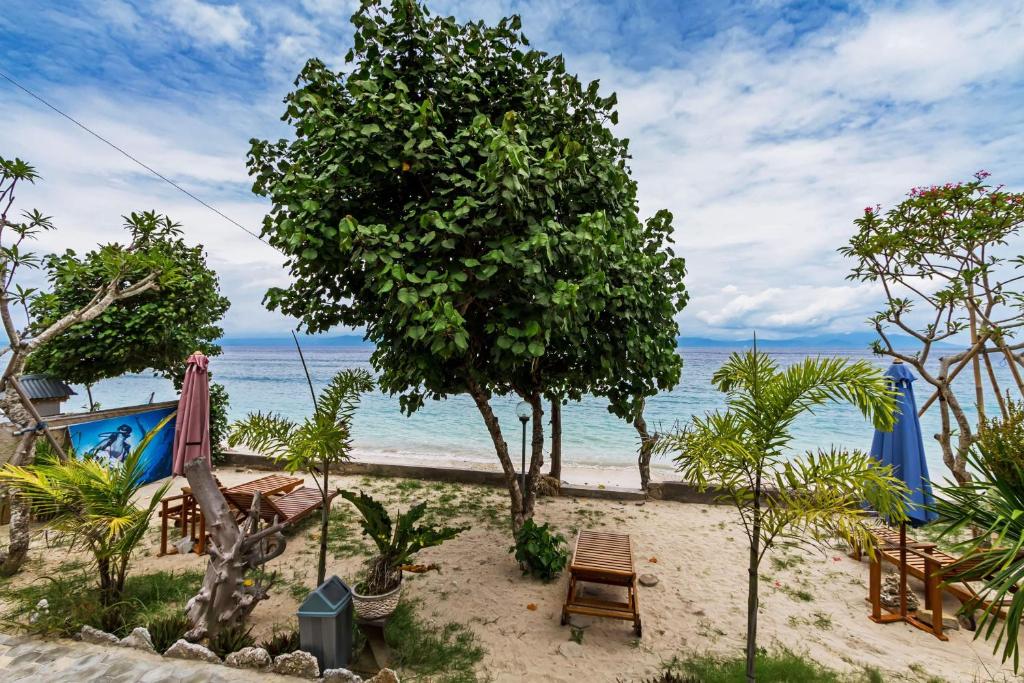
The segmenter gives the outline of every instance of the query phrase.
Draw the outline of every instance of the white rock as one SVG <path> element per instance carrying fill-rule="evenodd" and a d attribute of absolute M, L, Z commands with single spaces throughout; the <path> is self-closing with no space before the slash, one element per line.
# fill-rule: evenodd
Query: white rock
<path fill-rule="evenodd" d="M 319 665 L 316 657 L 308 652 L 300 650 L 280 655 L 274 660 L 273 671 L 279 674 L 314 679 L 319 677 Z"/>
<path fill-rule="evenodd" d="M 639 576 L 638 580 L 640 584 L 646 587 L 650 587 L 654 586 L 658 584 L 659 580 L 656 575 L 650 574 L 643 574 Z"/>
<path fill-rule="evenodd" d="M 269 654 L 265 649 L 258 647 L 245 647 L 238 651 L 228 654 L 225 659 L 225 664 L 235 668 L 264 669 L 271 666 L 272 660 Z"/>
<path fill-rule="evenodd" d="M 201 645 L 189 642 L 183 639 L 179 639 L 165 651 L 164 656 L 171 657 L 203 661 L 220 664 L 221 660 L 217 655 L 207 648 Z"/>
<path fill-rule="evenodd" d="M 388 668 L 384 668 L 366 682 L 367 683 L 400 683 L 399 679 L 396 672 Z"/>
<path fill-rule="evenodd" d="M 328 669 L 323 672 L 322 679 L 325 683 L 362 683 L 363 679 L 358 675 L 347 669 L 341 668 L 336 668 L 332 669 Z"/>
<path fill-rule="evenodd" d="M 119 645 L 149 652 L 156 652 L 151 636 L 147 628 L 141 627 L 136 627 L 130 634 L 119 641 Z"/>
<path fill-rule="evenodd" d="M 84 642 L 95 644 L 118 644 L 118 638 L 112 634 L 99 630 L 87 625 L 83 625 L 79 633 L 80 638 Z"/>

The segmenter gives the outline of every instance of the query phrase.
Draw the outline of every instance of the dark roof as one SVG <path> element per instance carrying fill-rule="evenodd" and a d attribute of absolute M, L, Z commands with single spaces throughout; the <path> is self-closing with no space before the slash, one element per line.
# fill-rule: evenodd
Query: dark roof
<path fill-rule="evenodd" d="M 65 383 L 59 380 L 41 375 L 30 375 L 21 376 L 21 383 L 28 395 L 30 399 L 36 400 L 57 399 L 65 399 L 76 393 Z"/>

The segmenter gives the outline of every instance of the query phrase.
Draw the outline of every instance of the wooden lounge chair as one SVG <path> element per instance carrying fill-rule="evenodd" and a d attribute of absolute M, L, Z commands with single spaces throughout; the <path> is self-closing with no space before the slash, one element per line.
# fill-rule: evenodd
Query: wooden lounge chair
<path fill-rule="evenodd" d="M 636 635 L 642 637 L 642 627 L 638 605 L 637 576 L 633 563 L 630 536 L 621 534 L 587 531 L 581 531 L 577 538 L 570 567 L 570 576 L 567 597 L 561 614 L 561 625 L 567 624 L 571 613 L 632 621 Z M 580 596 L 578 583 L 587 583 L 625 587 L 627 591 L 627 599 L 624 603 Z"/>
<path fill-rule="evenodd" d="M 319 490 L 315 488 L 305 487 L 300 487 L 284 493 L 269 495 L 261 495 L 260 504 L 260 518 L 267 523 L 283 523 L 287 526 L 296 523 L 318 509 L 323 505 L 323 499 Z M 228 489 L 224 493 L 229 503 L 240 511 L 246 512 L 251 509 L 255 492 L 239 491 L 232 489 Z M 338 493 L 334 493 L 327 498 L 329 503 Z"/>

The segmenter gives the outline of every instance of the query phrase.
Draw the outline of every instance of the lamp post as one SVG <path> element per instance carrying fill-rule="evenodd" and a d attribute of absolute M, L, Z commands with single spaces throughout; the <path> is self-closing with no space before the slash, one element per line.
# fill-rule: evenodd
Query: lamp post
<path fill-rule="evenodd" d="M 526 495 L 525 478 L 526 472 L 526 452 L 525 445 L 527 424 L 532 414 L 532 405 L 526 401 L 521 401 L 516 408 L 516 413 L 522 424 L 522 457 L 520 485 L 522 499 L 525 501 Z"/>

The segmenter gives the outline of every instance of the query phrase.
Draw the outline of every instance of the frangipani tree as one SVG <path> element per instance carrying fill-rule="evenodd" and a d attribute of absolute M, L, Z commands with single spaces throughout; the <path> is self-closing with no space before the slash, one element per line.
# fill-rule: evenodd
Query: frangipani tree
<path fill-rule="evenodd" d="M 330 505 L 334 496 L 329 487 L 329 469 L 334 464 L 347 461 L 350 457 L 352 420 L 361 395 L 375 388 L 372 376 L 364 370 L 350 369 L 338 373 L 316 398 L 313 416 L 299 423 L 275 414 L 252 413 L 232 426 L 229 441 L 230 446 L 243 445 L 276 460 L 289 472 L 304 470 L 311 472 L 322 497 L 320 545 L 317 578 L 317 586 L 324 582 L 326 574 L 327 536 L 329 525 Z"/>
<path fill-rule="evenodd" d="M 758 569 L 766 553 L 781 539 L 822 545 L 837 537 L 870 549 L 873 541 L 866 526 L 868 512 L 864 503 L 891 520 L 903 520 L 906 488 L 892 473 L 867 454 L 833 449 L 790 459 L 788 452 L 793 421 L 817 406 L 836 401 L 853 404 L 880 429 L 891 429 L 894 423 L 895 397 L 881 372 L 865 361 L 852 362 L 837 358 L 809 358 L 781 370 L 769 356 L 755 350 L 734 355 L 713 375 L 712 384 L 726 395 L 726 409 L 694 418 L 683 430 L 663 436 L 656 448 L 673 454 L 683 479 L 701 489 L 717 491 L 720 499 L 736 507 L 749 542 L 747 638 L 746 644 L 747 680 L 755 681 L 756 634 L 758 607 Z"/>
<path fill-rule="evenodd" d="M 1024 194 L 987 184 L 988 172 L 981 171 L 969 182 L 913 188 L 905 199 L 884 213 L 880 207 L 866 207 L 862 216 L 854 221 L 858 231 L 840 252 L 854 261 L 850 279 L 880 284 L 886 299 L 885 306 L 870 321 L 879 336 L 874 352 L 907 362 L 935 393 L 922 404 L 921 413 L 937 399 L 942 429 L 935 436 L 941 448 L 944 462 L 960 484 L 971 480 L 966 458 L 978 432 L 963 406 L 975 404 L 981 422 L 986 418 L 986 385 L 991 388 L 1003 420 L 1009 416 L 1003 389 L 1012 388 L 1019 401 L 1024 394 L 1024 341 L 1018 336 L 1024 324 L 1024 258 L 1014 244 L 1024 224 Z M 953 380 L 969 365 L 973 375 L 973 392 L 968 396 L 957 390 Z M 999 385 L 992 357 L 1010 370 L 1009 387 Z M 913 338 L 913 348 L 897 348 L 892 339 L 893 332 Z M 943 351 L 936 344 L 956 344 L 962 336 L 968 340 L 959 350 Z M 933 363 L 936 352 L 943 354 Z"/>

